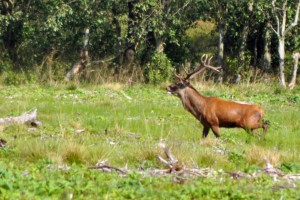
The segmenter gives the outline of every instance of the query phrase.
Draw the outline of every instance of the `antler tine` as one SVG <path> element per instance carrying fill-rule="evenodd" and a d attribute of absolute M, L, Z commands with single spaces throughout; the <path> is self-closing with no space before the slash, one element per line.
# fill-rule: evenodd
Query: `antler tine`
<path fill-rule="evenodd" d="M 185 69 L 184 69 L 187 75 L 185 78 L 182 79 L 186 80 L 191 79 L 191 78 L 195 76 L 195 75 L 200 73 L 208 68 L 209 68 L 215 71 L 220 72 L 221 67 L 214 67 L 210 65 L 211 59 L 212 61 L 213 56 L 210 56 L 210 58 L 207 54 L 203 54 L 201 58 L 201 65 L 204 67 L 199 66 L 197 69 L 190 73 L 187 73 Z M 176 76 L 179 78 L 177 75 Z"/>
<path fill-rule="evenodd" d="M 221 69 L 221 67 L 214 67 L 210 65 L 211 59 L 212 61 L 213 56 L 212 56 L 208 58 L 207 54 L 204 54 L 201 59 L 202 65 L 203 63 L 204 68 L 209 68 L 215 71 L 220 72 L 219 69 Z M 204 60 L 203 58 L 204 56 Z"/>
<path fill-rule="evenodd" d="M 207 64 L 211 64 L 210 63 L 213 57 L 212 55 L 209 59 Z"/>
<path fill-rule="evenodd" d="M 183 64 L 182 63 L 182 67 L 185 73 L 188 74 L 188 72 Z"/>
<path fill-rule="evenodd" d="M 173 73 L 178 79 L 183 80 L 184 78 L 177 74 L 175 68 Z"/>
<path fill-rule="evenodd" d="M 191 78 L 197 74 L 198 74 L 205 70 L 207 68 L 205 67 L 201 68 L 201 66 L 197 68 L 197 69 L 190 73 L 188 73 L 185 79 L 186 80 L 187 80 Z"/>
<path fill-rule="evenodd" d="M 206 63 L 207 58 L 207 54 L 203 54 L 201 58 L 201 62 L 204 63 Z"/>

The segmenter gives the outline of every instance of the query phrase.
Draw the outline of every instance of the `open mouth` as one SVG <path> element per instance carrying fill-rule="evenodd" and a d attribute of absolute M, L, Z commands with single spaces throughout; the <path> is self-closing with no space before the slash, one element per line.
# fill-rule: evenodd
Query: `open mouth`
<path fill-rule="evenodd" d="M 169 94 L 173 94 L 173 93 L 170 87 L 168 87 L 170 86 L 166 87 L 167 93 Z"/>

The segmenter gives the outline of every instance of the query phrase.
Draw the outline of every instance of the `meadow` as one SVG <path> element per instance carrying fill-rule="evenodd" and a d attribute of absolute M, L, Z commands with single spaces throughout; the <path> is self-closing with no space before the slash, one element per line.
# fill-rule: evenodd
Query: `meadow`
<path fill-rule="evenodd" d="M 38 120 L 43 123 L 43 128 L 33 129 L 25 125 L 12 124 L 0 127 L 0 138 L 7 141 L 5 147 L 0 148 L 0 199 L 254 199 L 294 199 L 299 198 L 300 181 L 296 181 L 291 184 L 283 181 L 274 181 L 272 177 L 263 174 L 253 179 L 241 178 L 236 180 L 229 176 L 215 176 L 211 178 L 189 178 L 183 183 L 172 182 L 171 176 L 160 177 L 144 176 L 136 172 L 142 165 L 143 169 L 161 169 L 165 168 L 156 156 L 162 152 L 158 145 L 164 142 L 182 166 L 214 169 L 216 171 L 253 173 L 264 168 L 266 159 L 274 166 L 287 174 L 300 174 L 300 168 L 300 92 L 300 87 L 291 90 L 285 90 L 272 83 L 265 83 L 229 85 L 219 85 L 209 82 L 204 84 L 194 83 L 198 91 L 207 96 L 215 96 L 230 100 L 250 102 L 261 105 L 266 110 L 266 118 L 271 124 L 268 130 L 265 141 L 248 133 L 241 129 L 221 129 L 221 138 L 217 140 L 211 131 L 207 139 L 201 140 L 202 126 L 194 117 L 184 110 L 179 99 L 166 93 L 165 88 L 166 84 L 158 86 L 139 84 L 128 85 L 115 83 L 98 85 L 70 84 L 25 85 L 21 86 L 0 86 L 0 118 L 19 115 L 34 108 L 38 109 Z M 131 169 L 131 173 L 122 177 L 117 173 L 106 173 L 87 168 L 94 165 L 99 161 L 105 161 L 111 165 Z M 228 153 L 220 154 L 220 150 Z"/>

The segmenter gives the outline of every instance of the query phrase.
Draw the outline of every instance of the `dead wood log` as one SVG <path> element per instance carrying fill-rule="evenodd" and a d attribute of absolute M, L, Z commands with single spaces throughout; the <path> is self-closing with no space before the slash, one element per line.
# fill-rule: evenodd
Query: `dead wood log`
<path fill-rule="evenodd" d="M 34 111 L 30 111 L 26 112 L 19 116 L 14 117 L 0 118 L 0 125 L 4 126 L 7 125 L 14 123 L 21 124 L 25 124 L 36 127 L 41 127 L 42 125 L 42 123 L 41 122 L 37 120 L 37 109 L 32 110 Z"/>

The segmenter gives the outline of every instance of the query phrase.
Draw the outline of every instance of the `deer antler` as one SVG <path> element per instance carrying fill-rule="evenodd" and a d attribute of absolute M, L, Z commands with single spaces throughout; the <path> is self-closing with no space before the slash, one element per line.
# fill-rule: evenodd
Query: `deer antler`
<path fill-rule="evenodd" d="M 187 73 L 187 76 L 183 79 L 187 80 L 190 79 L 196 75 L 200 73 L 208 68 L 215 70 L 213 71 L 221 72 L 218 70 L 222 68 L 220 67 L 214 67 L 210 65 L 211 60 L 213 57 L 214 56 L 208 57 L 207 53 L 206 55 L 205 53 L 201 58 L 201 64 L 205 67 L 201 67 L 201 66 L 197 68 L 197 69 L 190 73 Z"/>
<path fill-rule="evenodd" d="M 211 59 L 214 57 L 212 56 L 208 58 L 207 54 L 204 54 L 201 58 L 201 62 L 203 65 L 203 66 L 214 70 L 218 72 L 221 72 L 218 70 L 222 68 L 220 67 L 214 67 L 210 65 Z"/>
<path fill-rule="evenodd" d="M 177 74 L 175 68 L 173 73 L 178 79 L 183 80 L 184 78 Z"/>

